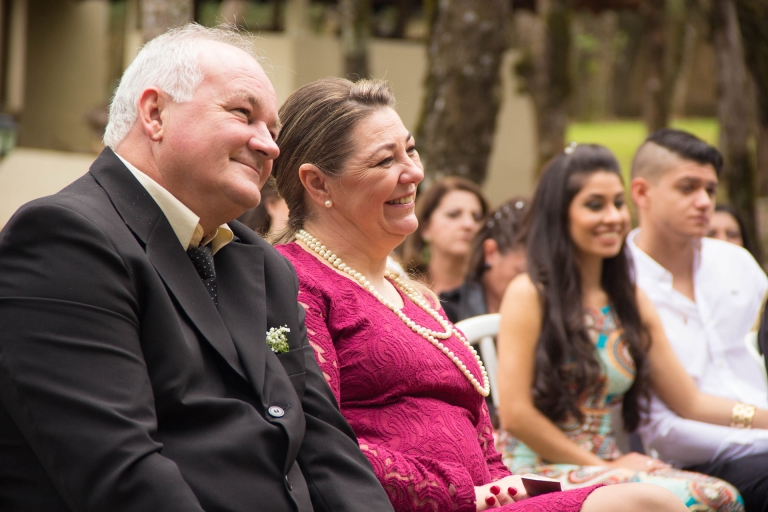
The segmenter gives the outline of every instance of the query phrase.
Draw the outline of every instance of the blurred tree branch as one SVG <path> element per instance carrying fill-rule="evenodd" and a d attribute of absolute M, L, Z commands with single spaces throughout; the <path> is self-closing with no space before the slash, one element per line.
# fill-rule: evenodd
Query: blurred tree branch
<path fill-rule="evenodd" d="M 344 56 L 345 76 L 351 80 L 355 81 L 369 77 L 368 54 L 368 42 L 371 30 L 371 0 L 340 0 L 339 5 L 341 24 L 341 42 Z"/>
<path fill-rule="evenodd" d="M 428 46 L 428 69 L 425 87 L 425 99 L 417 131 L 417 143 L 427 174 L 433 176 L 459 175 L 481 184 L 485 178 L 496 125 L 496 119 L 501 100 L 500 79 L 500 67 L 502 56 L 508 45 L 509 18 L 511 7 L 509 0 L 443 0 L 427 6 L 433 16 Z"/>
<path fill-rule="evenodd" d="M 144 42 L 148 41 L 174 27 L 193 21 L 194 5 L 194 0 L 143 0 L 140 2 L 141 8 L 141 19 L 143 36 Z"/>
<path fill-rule="evenodd" d="M 756 89 L 758 118 L 757 151 L 757 173 L 760 186 L 760 195 L 768 195 L 768 3 L 764 0 L 736 0 L 735 5 L 738 17 L 743 43 L 746 64 L 753 78 Z"/>
<path fill-rule="evenodd" d="M 748 237 L 752 240 L 759 240 L 755 212 L 755 196 L 756 172 L 753 155 L 750 150 L 749 141 L 751 133 L 749 119 L 753 104 L 748 82 L 749 78 L 745 63 L 744 52 L 736 8 L 734 0 L 713 0 L 710 15 L 712 26 L 712 40 L 715 53 L 715 65 L 718 97 L 717 110 L 721 131 L 720 147 L 724 155 L 726 164 L 723 178 L 726 186 L 730 203 L 738 212 L 744 221 Z M 760 244 L 755 244 L 756 258 L 761 261 Z"/>

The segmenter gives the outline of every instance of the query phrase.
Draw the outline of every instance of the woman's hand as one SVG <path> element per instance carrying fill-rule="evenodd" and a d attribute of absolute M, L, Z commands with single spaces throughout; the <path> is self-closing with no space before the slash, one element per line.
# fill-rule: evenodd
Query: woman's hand
<path fill-rule="evenodd" d="M 608 462 L 608 466 L 616 468 L 624 468 L 642 472 L 651 472 L 655 470 L 669 468 L 670 465 L 658 460 L 636 452 L 630 452 L 612 461 Z"/>
<path fill-rule="evenodd" d="M 530 497 L 527 493 L 522 483 L 521 476 L 517 475 L 510 475 L 494 482 L 481 486 L 475 486 L 477 512 L 498 508 L 508 504 L 526 499 Z M 547 478 L 532 475 L 539 479 L 552 480 Z"/>

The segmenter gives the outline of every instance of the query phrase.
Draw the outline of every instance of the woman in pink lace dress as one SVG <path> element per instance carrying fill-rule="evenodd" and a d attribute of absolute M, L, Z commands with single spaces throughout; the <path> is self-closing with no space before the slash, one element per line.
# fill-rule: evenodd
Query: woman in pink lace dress
<path fill-rule="evenodd" d="M 506 510 L 586 511 L 631 510 L 685 510 L 669 492 L 638 484 L 583 489 L 528 497 L 519 476 L 511 476 L 495 449 L 485 399 L 489 386 L 481 364 L 462 336 L 443 315 L 432 296 L 407 279 L 387 271 L 387 256 L 417 225 L 413 210 L 416 188 L 424 174 L 412 138 L 393 109 L 394 99 L 384 82 L 325 79 L 304 86 L 290 96 L 279 113 L 284 125 L 278 139 L 282 154 L 274 166 L 278 189 L 290 208 L 289 224 L 277 242 L 291 242 L 277 248 L 296 266 L 300 285 L 299 300 L 305 307 L 307 333 L 320 366 L 359 442 L 397 511 L 476 511 L 502 507 Z"/>

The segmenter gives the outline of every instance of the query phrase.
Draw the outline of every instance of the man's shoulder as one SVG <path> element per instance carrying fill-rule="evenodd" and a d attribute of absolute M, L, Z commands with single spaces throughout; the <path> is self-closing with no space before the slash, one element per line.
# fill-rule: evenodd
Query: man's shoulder
<path fill-rule="evenodd" d="M 735 278 L 747 279 L 756 278 L 761 280 L 765 279 L 765 273 L 752 255 L 744 248 L 725 241 L 709 238 L 703 238 L 701 244 L 701 271 L 708 273 L 714 273 L 721 276 L 730 276 L 731 279 Z"/>
<path fill-rule="evenodd" d="M 257 234 L 250 228 L 239 221 L 234 220 L 228 223 L 228 224 L 240 241 L 242 243 L 259 247 L 262 249 L 264 257 L 264 264 L 267 266 L 276 266 L 282 268 L 294 274 L 296 273 L 294 268 L 289 259 L 287 258 L 273 246 L 263 238 Z"/>
<path fill-rule="evenodd" d="M 109 205 L 109 199 L 90 173 L 86 174 L 55 194 L 38 198 L 28 202 L 21 206 L 8 221 L 5 228 L 10 229 L 17 223 L 28 218 L 40 216 L 49 224 L 55 224 L 64 212 L 70 212 L 74 218 L 80 217 L 84 221 L 96 221 L 103 217 L 104 206 Z M 102 215 L 96 215 L 97 211 Z"/>
<path fill-rule="evenodd" d="M 739 259 L 746 261 L 756 262 L 751 254 L 744 248 L 735 244 L 714 238 L 705 237 L 701 239 L 702 254 L 711 258 L 729 258 L 730 260 Z"/>

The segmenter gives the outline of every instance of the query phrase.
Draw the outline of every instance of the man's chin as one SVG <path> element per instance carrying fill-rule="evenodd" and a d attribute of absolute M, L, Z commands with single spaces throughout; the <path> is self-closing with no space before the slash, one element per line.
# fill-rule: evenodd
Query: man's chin
<path fill-rule="evenodd" d="M 697 227 L 687 230 L 685 235 L 692 239 L 700 239 L 706 236 L 707 231 L 708 227 L 701 228 Z"/>
<path fill-rule="evenodd" d="M 245 211 L 255 208 L 260 204 L 262 196 L 259 187 L 252 185 L 233 191 L 230 197 L 233 201 L 236 204 Z"/>

